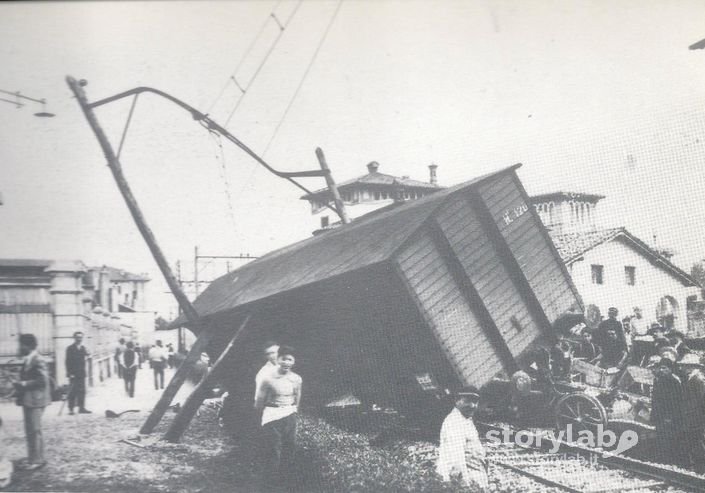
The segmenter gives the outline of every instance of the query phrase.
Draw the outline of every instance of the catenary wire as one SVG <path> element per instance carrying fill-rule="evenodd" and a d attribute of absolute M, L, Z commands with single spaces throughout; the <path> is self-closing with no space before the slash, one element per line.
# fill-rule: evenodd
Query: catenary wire
<path fill-rule="evenodd" d="M 286 118 L 306 80 L 329 33 L 332 26 L 339 12 L 343 2 L 343 0 L 339 0 L 338 4 L 324 32 L 302 77 L 299 84 L 291 98 L 283 114 L 267 144 L 262 154 L 263 158 L 265 156 L 270 148 L 272 143 Z"/>

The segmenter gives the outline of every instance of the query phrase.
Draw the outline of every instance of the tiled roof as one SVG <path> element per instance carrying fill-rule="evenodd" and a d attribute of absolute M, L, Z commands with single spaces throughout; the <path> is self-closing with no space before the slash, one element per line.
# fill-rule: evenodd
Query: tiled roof
<path fill-rule="evenodd" d="M 519 164 L 449 188 L 441 189 L 438 192 L 353 222 L 274 251 L 215 280 L 208 287 L 194 302 L 194 307 L 201 316 L 211 315 L 346 273 L 381 263 L 391 257 L 396 250 L 451 194 L 471 187 L 488 178 L 516 169 Z M 170 324 L 173 328 L 187 321 L 181 317 Z"/>
<path fill-rule="evenodd" d="M 53 261 L 44 259 L 10 259 L 4 258 L 0 260 L 0 267 L 41 267 L 45 268 L 49 266 Z"/>
<path fill-rule="evenodd" d="M 628 242 L 633 247 L 649 258 L 654 264 L 668 271 L 688 286 L 697 286 L 698 284 L 692 276 L 678 267 L 665 257 L 622 227 L 581 232 L 557 234 L 549 231 L 551 237 L 564 263 L 569 264 L 576 260 L 586 252 L 606 242 L 618 239 Z"/>
<path fill-rule="evenodd" d="M 89 268 L 99 273 L 104 267 L 108 272 L 110 280 L 116 282 L 139 281 L 147 281 L 151 280 L 148 277 L 131 273 L 121 269 L 116 268 L 109 266 L 99 266 Z"/>
<path fill-rule="evenodd" d="M 606 197 L 602 195 L 578 192 L 557 191 L 534 195 L 530 198 L 532 203 L 534 203 L 552 200 L 558 201 L 559 200 L 578 200 L 596 202 Z"/>
<path fill-rule="evenodd" d="M 439 190 L 444 188 L 438 185 L 402 177 L 396 177 L 391 175 L 380 173 L 375 171 L 365 175 L 342 182 L 336 185 L 341 192 L 351 189 L 356 185 L 362 184 L 385 187 L 400 186 L 405 188 L 409 188 L 433 190 Z M 317 196 L 328 194 L 329 192 L 328 188 L 323 188 L 302 196 L 301 200 L 309 200 Z"/>

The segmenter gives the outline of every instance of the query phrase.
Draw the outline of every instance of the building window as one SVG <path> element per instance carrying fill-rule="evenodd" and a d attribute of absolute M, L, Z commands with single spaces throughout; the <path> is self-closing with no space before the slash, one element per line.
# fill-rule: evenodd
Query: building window
<path fill-rule="evenodd" d="M 388 194 L 385 190 L 385 192 L 381 192 L 381 197 L 383 200 L 387 200 L 388 198 Z"/>
<path fill-rule="evenodd" d="M 324 228 L 328 226 L 329 226 L 329 217 L 327 216 L 322 216 L 321 219 L 321 227 Z"/>
<path fill-rule="evenodd" d="M 625 266 L 625 280 L 627 285 L 635 285 L 635 267 L 633 266 Z"/>
<path fill-rule="evenodd" d="M 381 193 L 379 191 L 375 191 L 374 194 L 374 200 L 380 200 L 381 198 Z"/>
<path fill-rule="evenodd" d="M 604 284 L 604 279 L 603 275 L 604 271 L 604 265 L 597 265 L 593 264 L 592 266 L 591 264 L 592 282 L 594 284 Z"/>

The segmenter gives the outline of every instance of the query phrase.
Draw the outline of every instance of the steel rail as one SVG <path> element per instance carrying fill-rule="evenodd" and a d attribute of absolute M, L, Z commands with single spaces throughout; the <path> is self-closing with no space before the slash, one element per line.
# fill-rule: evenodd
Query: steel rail
<path fill-rule="evenodd" d="M 530 449 L 541 450 L 559 445 L 557 453 L 569 453 L 589 459 L 596 458 L 598 463 L 613 470 L 619 470 L 633 474 L 638 477 L 665 483 L 669 485 L 698 492 L 705 491 L 705 478 L 694 473 L 690 472 L 674 470 L 662 465 L 647 462 L 572 443 L 541 435 L 541 446 L 531 446 Z M 513 427 L 504 427 L 494 424 L 482 422 L 477 422 L 477 426 L 502 432 L 508 428 L 512 434 L 516 431 Z M 536 474 L 516 468 L 517 472 L 529 476 L 536 476 Z M 504 467 L 510 465 L 505 462 L 501 464 L 502 460 L 493 462 Z M 588 488 L 584 492 L 595 492 L 601 490 Z M 538 438 L 539 434 L 523 431 L 534 437 Z M 650 487 L 656 487 L 655 483 Z M 642 486 L 646 489 L 650 486 Z"/>

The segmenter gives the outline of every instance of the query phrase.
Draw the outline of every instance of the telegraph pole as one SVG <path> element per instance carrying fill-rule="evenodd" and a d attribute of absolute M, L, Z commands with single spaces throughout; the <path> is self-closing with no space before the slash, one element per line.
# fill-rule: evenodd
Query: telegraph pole
<path fill-rule="evenodd" d="M 318 147 L 315 152 L 322 170 L 328 187 L 333 197 L 335 206 L 334 210 L 339 216 L 343 224 L 348 224 L 350 220 L 347 214 L 344 204 L 330 170 L 328 166 L 322 149 Z"/>

